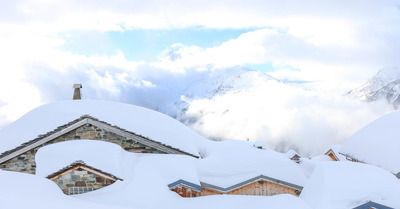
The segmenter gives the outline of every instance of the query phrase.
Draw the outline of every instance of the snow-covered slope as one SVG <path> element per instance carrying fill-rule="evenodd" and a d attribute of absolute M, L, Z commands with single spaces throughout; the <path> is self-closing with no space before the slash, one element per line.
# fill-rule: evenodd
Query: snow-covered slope
<path fill-rule="evenodd" d="M 396 67 L 392 67 L 390 68 L 384 68 L 381 70 L 372 78 L 366 83 L 358 88 L 348 92 L 348 95 L 355 97 L 363 101 L 369 102 L 374 101 L 380 100 L 384 100 L 393 105 L 396 109 L 400 107 L 400 68 Z"/>
<path fill-rule="evenodd" d="M 51 209 L 55 208 L 60 209 L 68 209 L 72 208 L 81 209 L 93 208 L 100 209 L 124 209 L 116 205 L 111 206 L 82 200 L 69 196 L 64 195 L 55 183 L 48 179 L 33 175 L 21 173 L 5 171 L 0 170 L 0 209 L 13 209 L 32 208 Z"/>
<path fill-rule="evenodd" d="M 162 143 L 179 149 L 197 156 L 204 147 L 204 145 L 211 142 L 190 129 L 183 124 L 168 116 L 145 108 L 127 104 L 106 101 L 84 100 L 71 100 L 44 105 L 31 111 L 10 125 L 0 130 L 0 153 L 14 148 L 26 142 L 35 138 L 40 134 L 44 134 L 55 129 L 60 126 L 79 118 L 81 115 L 89 115 L 98 119 L 132 132 L 136 133 Z"/>
<path fill-rule="evenodd" d="M 341 152 L 345 154 L 353 157 L 360 161 L 381 167 L 395 174 L 400 173 L 400 134 L 399 130 L 400 118 L 400 112 L 396 111 L 388 114 L 376 120 L 360 130 L 348 139 L 345 142 L 341 148 Z"/>

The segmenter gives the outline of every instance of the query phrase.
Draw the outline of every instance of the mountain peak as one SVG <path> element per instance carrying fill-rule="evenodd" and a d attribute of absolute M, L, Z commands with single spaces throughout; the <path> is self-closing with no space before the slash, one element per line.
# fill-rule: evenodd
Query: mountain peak
<path fill-rule="evenodd" d="M 396 109 L 400 107 L 400 67 L 388 67 L 382 69 L 373 77 L 367 82 L 363 85 L 347 93 L 349 95 L 359 99 L 362 101 L 369 102 L 381 100 L 385 100 L 389 103 L 393 105 Z"/>

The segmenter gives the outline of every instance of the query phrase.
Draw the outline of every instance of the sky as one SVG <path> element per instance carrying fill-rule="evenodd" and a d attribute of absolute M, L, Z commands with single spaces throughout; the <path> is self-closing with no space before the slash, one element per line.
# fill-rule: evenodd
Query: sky
<path fill-rule="evenodd" d="M 122 0 L 114 1 L 83 1 L 18 0 L 0 2 L 0 101 L 0 127 L 3 127 L 37 106 L 51 102 L 71 99 L 73 83 L 83 83 L 83 98 L 109 100 L 130 103 L 168 112 L 166 106 L 179 98 L 181 93 L 193 83 L 205 77 L 207 73 L 241 67 L 263 72 L 286 82 L 307 84 L 306 88 L 318 91 L 318 95 L 341 95 L 361 85 L 383 68 L 390 66 L 399 66 L 400 34 L 400 0 L 373 0 L 305 1 L 288 0 L 280 1 L 251 0 L 193 1 L 189 0 L 151 1 Z M 351 132 L 386 112 L 385 108 L 374 108 L 366 113 L 361 124 L 346 132 Z M 340 110 L 343 114 L 351 109 L 340 101 L 321 111 Z M 305 100 L 285 98 L 290 105 L 303 104 Z M 318 102 L 318 107 L 324 107 L 325 102 Z M 325 112 L 320 119 L 331 113 Z"/>

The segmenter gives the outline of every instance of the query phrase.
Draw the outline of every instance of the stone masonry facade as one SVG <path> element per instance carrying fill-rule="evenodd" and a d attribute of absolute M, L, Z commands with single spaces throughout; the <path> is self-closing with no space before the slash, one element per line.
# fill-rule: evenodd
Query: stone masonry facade
<path fill-rule="evenodd" d="M 46 143 L 11 159 L 1 164 L 0 167 L 1 169 L 11 171 L 16 171 L 25 173 L 34 174 L 36 169 L 35 156 L 36 152 L 42 147 L 47 145 L 65 141 L 86 139 L 91 140 L 96 140 L 109 142 L 114 143 L 120 145 L 124 149 L 130 152 L 141 153 L 165 153 L 151 147 L 144 145 L 127 138 L 105 130 L 101 129 L 90 124 L 86 124 L 74 130 L 69 132 Z"/>
<path fill-rule="evenodd" d="M 69 172 L 53 180 L 60 188 L 66 195 L 80 194 L 96 190 L 109 185 L 116 182 L 110 179 L 105 178 L 83 169 L 77 169 Z"/>

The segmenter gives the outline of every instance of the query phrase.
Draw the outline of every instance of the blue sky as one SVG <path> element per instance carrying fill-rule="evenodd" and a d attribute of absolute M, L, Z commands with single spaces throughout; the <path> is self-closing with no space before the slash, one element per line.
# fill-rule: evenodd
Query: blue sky
<path fill-rule="evenodd" d="M 118 50 L 122 51 L 128 61 L 138 61 L 155 62 L 164 51 L 170 49 L 171 45 L 178 43 L 189 46 L 199 46 L 203 48 L 209 48 L 218 46 L 227 41 L 232 39 L 236 39 L 240 35 L 257 29 L 216 29 L 197 27 L 192 27 L 183 29 L 152 29 L 148 30 L 142 29 L 137 29 L 121 31 L 110 31 L 102 33 L 97 31 L 87 31 L 83 32 L 75 31 L 70 31 L 59 34 L 65 40 L 65 44 L 59 47 L 61 50 L 83 55 L 87 56 L 92 55 L 105 55 L 109 56 L 113 54 Z"/>

